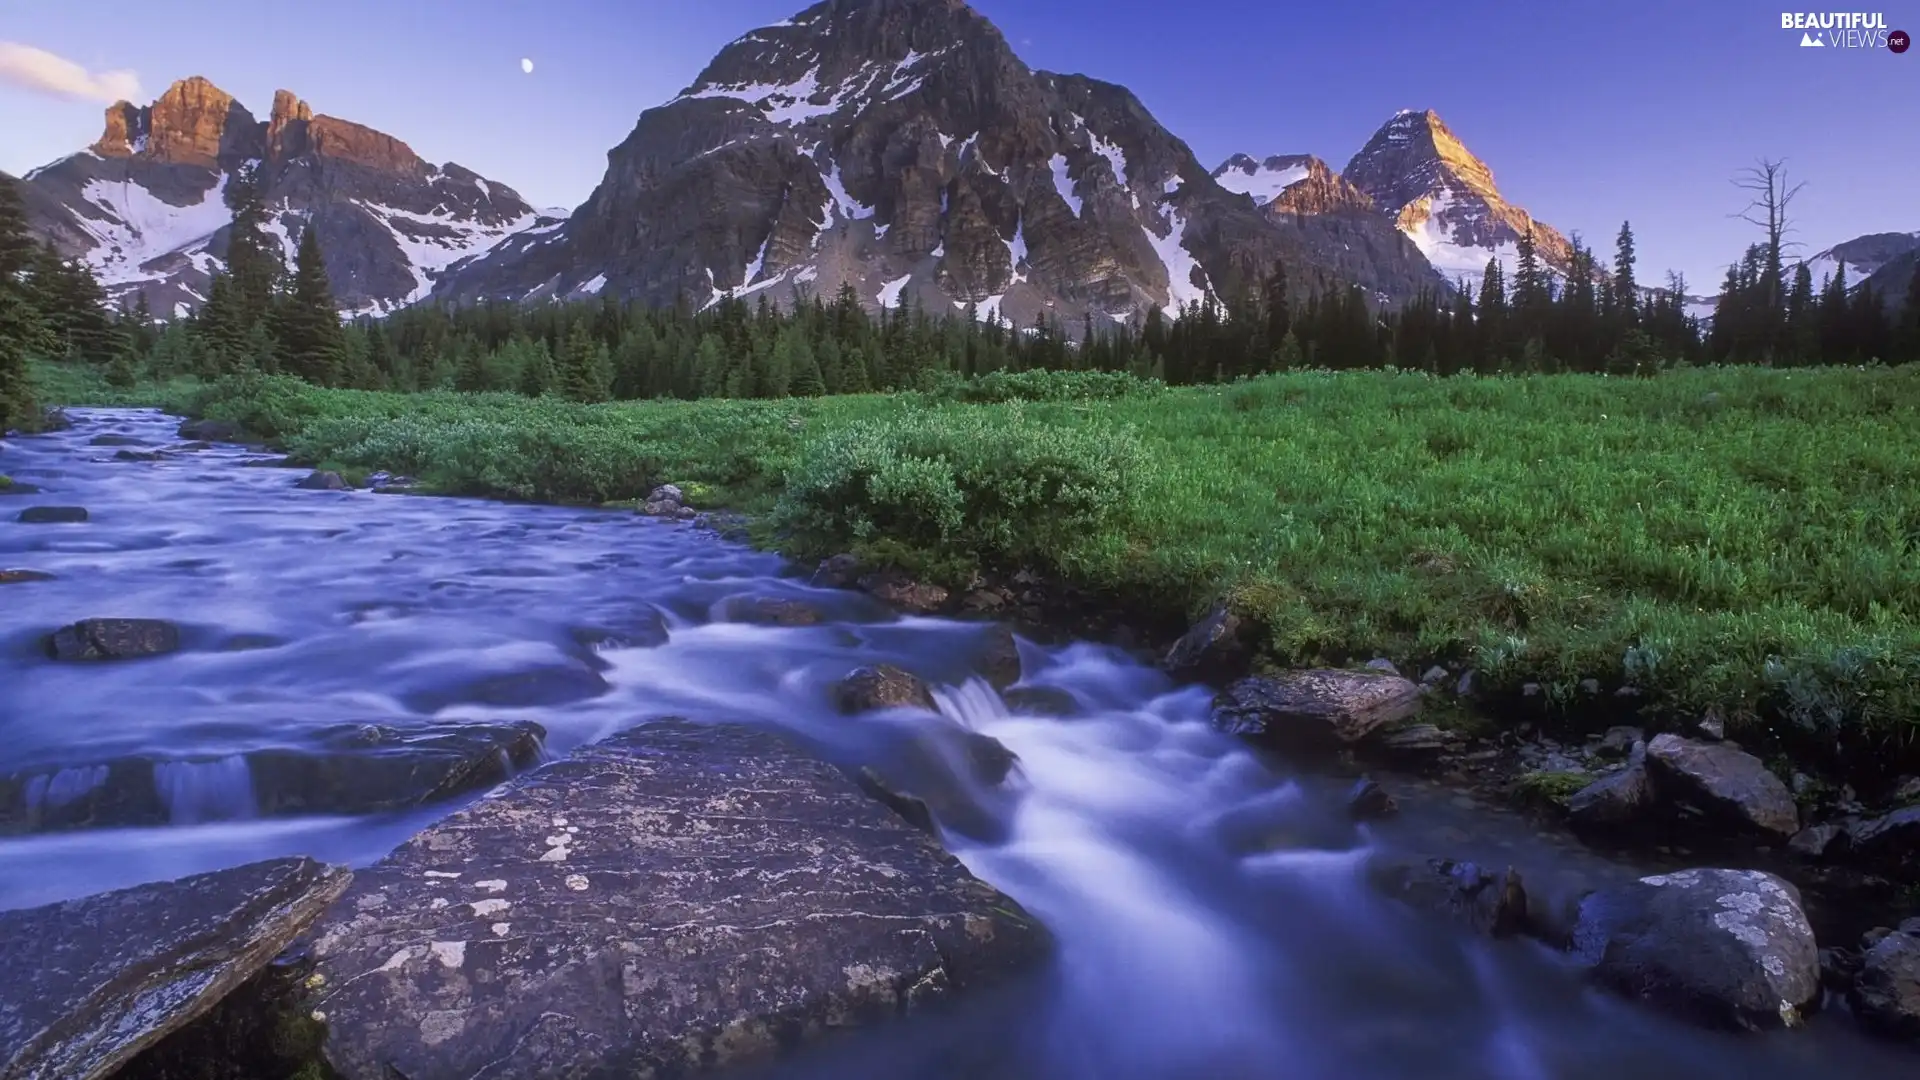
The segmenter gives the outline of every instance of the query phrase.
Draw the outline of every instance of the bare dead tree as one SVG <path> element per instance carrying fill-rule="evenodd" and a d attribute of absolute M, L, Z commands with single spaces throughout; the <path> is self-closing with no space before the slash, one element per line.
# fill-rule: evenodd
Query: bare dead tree
<path fill-rule="evenodd" d="M 1788 239 L 1794 230 L 1789 213 L 1790 204 L 1804 187 L 1804 183 L 1790 183 L 1784 160 L 1762 158 L 1736 175 L 1733 185 L 1750 194 L 1750 201 L 1743 210 L 1733 215 L 1764 230 L 1765 236 L 1763 283 L 1769 309 L 1778 312 L 1784 303 L 1783 251 L 1794 243 Z"/>

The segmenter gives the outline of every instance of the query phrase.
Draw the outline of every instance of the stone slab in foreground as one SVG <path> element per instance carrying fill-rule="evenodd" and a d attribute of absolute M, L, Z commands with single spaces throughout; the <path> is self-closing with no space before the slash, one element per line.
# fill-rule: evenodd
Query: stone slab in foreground
<path fill-rule="evenodd" d="M 0 1078 L 7 1080 L 87 1080 L 108 1075 L 150 1045 L 199 1016 L 264 967 L 346 890 L 352 875 L 346 869 L 290 857 L 0 915 Z"/>
<path fill-rule="evenodd" d="M 931 839 L 861 793 L 843 774 L 771 733 L 664 720 L 630 731 L 525 775 L 417 836 L 367 871 L 321 923 L 314 946 L 322 983 L 313 1003 L 329 1024 L 325 1056 L 344 1080 L 433 1080 L 487 1076 L 670 1077 L 773 1056 L 825 1031 L 890 1016 L 1027 967 L 1045 954 L 1045 932 L 1006 897 L 974 878 Z"/>

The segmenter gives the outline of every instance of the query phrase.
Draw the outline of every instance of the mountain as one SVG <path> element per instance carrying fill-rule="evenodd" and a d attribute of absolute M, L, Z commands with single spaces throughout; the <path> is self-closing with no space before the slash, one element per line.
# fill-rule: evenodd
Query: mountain
<path fill-rule="evenodd" d="M 604 179 L 561 228 L 513 238 L 485 257 L 451 270 L 432 292 L 436 298 L 466 301 L 611 294 L 654 303 L 710 304 L 727 292 L 784 300 L 797 285 L 829 297 L 847 282 L 867 305 L 895 306 L 909 296 L 933 311 L 976 308 L 1029 323 L 1043 311 L 1074 321 L 1089 313 L 1119 320 L 1256 283 L 1280 259 L 1302 283 L 1319 276 L 1355 282 L 1377 297 L 1395 301 L 1438 279 L 1410 243 L 1362 259 L 1347 250 L 1341 222 L 1311 219 L 1283 226 L 1219 184 L 1126 88 L 1081 75 L 1061 75 L 1028 69 L 992 23 L 959 0 L 829 0 L 727 44 L 680 95 L 641 114 L 631 134 L 610 152 Z"/>
<path fill-rule="evenodd" d="M 1489 167 L 1462 144 L 1434 111 L 1402 110 L 1375 132 L 1342 172 L 1345 181 L 1367 196 L 1417 245 L 1434 267 L 1450 280 L 1464 278 L 1476 287 L 1490 258 L 1498 258 L 1510 281 L 1517 262 L 1517 242 L 1530 228 L 1541 260 L 1548 268 L 1564 274 L 1569 265 L 1572 246 L 1562 233 L 1502 198 Z"/>
<path fill-rule="evenodd" d="M 1904 308 L 1914 275 L 1920 274 L 1920 246 L 1879 266 L 1867 279 L 1877 294 L 1883 297 L 1889 307 L 1896 310 Z"/>
<path fill-rule="evenodd" d="M 153 311 L 163 316 L 187 312 L 203 298 L 210 275 L 220 264 L 230 212 L 222 195 L 238 169 L 256 167 L 272 214 L 268 228 L 283 241 L 289 260 L 305 226 L 316 227 L 337 300 L 347 312 L 385 311 L 425 296 L 443 270 L 521 231 L 558 224 L 559 214 L 538 214 L 513 190 L 453 164 L 434 166 L 422 160 L 405 143 L 370 128 L 318 113 L 287 90 L 278 92 L 265 122 L 203 77 L 179 80 L 149 106 L 119 102 L 107 109 L 104 133 L 90 148 L 28 173 L 20 185 L 32 232 L 53 242 L 63 255 L 85 259 L 116 299 L 144 292 Z"/>
<path fill-rule="evenodd" d="M 1907 254 L 1920 250 L 1920 232 L 1908 233 L 1888 232 L 1862 235 L 1820 251 L 1806 260 L 1816 289 L 1836 272 L 1842 263 L 1846 266 L 1848 283 L 1856 285 Z"/>

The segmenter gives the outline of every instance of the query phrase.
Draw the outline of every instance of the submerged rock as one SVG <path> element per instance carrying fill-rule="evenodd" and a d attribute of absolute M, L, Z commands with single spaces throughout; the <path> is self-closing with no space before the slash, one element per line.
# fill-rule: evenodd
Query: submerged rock
<path fill-rule="evenodd" d="M 137 447 L 145 445 L 142 440 L 129 436 L 114 434 L 101 434 L 89 439 L 89 445 L 99 447 Z"/>
<path fill-rule="evenodd" d="M 21 496 L 42 494 L 44 489 L 32 484 L 23 482 L 0 476 L 0 496 Z"/>
<path fill-rule="evenodd" d="M 1394 815 L 1398 809 L 1396 801 L 1377 783 L 1369 778 L 1363 777 L 1358 779 L 1348 793 L 1346 804 L 1348 816 L 1357 821 L 1371 820 Z"/>
<path fill-rule="evenodd" d="M 941 586 L 917 581 L 898 571 L 883 570 L 861 576 L 858 583 L 860 588 L 877 599 L 899 610 L 914 614 L 932 614 L 944 609 L 949 599 L 949 591 Z"/>
<path fill-rule="evenodd" d="M 995 626 L 989 631 L 984 646 L 976 658 L 975 667 L 984 679 L 997 690 L 1003 691 L 1017 683 L 1024 677 L 1023 664 L 1017 639 L 1010 629 L 1004 626 Z"/>
<path fill-rule="evenodd" d="M 1895 1037 L 1920 1040 L 1920 918 L 1903 923 L 1902 928 L 1883 937 L 1868 949 L 1853 980 L 1849 998 L 1856 1014 L 1864 1025 L 1882 1034 Z"/>
<path fill-rule="evenodd" d="M 1920 805 L 1907 807 L 1860 823 L 1849 830 L 1849 839 L 1853 849 L 1865 857 L 1877 859 L 1920 859 Z"/>
<path fill-rule="evenodd" d="M 314 471 L 295 485 L 298 490 L 325 490 L 334 491 L 351 490 L 352 486 L 337 472 L 329 471 Z"/>
<path fill-rule="evenodd" d="M 0 569 L 0 584 L 16 584 L 54 580 L 54 575 L 41 571 L 26 569 Z"/>
<path fill-rule="evenodd" d="M 155 619 L 95 618 L 82 620 L 56 631 L 46 639 L 46 652 L 51 658 L 62 661 L 96 661 L 140 658 L 172 653 L 180 648 L 180 632 L 173 623 Z"/>
<path fill-rule="evenodd" d="M 1572 949 L 1602 984 L 1670 1011 L 1710 1025 L 1755 1029 L 1798 1024 L 1801 1010 L 1818 997 L 1821 988 L 1818 948 L 1794 887 L 1776 876 L 1755 870 L 1696 869 L 1644 878 L 1637 882 L 1588 894 L 1580 902 Z"/>
<path fill-rule="evenodd" d="M 787 598 L 766 596 L 730 597 L 721 607 L 721 617 L 727 621 L 760 625 L 795 627 L 817 625 L 823 621 L 823 617 L 817 609 L 801 601 Z"/>
<path fill-rule="evenodd" d="M 1692 803 L 1724 823 L 1786 840 L 1799 830 L 1798 808 L 1789 789 L 1758 758 L 1727 744 L 1694 742 L 1669 733 L 1656 736 L 1646 747 L 1646 764 L 1663 799 Z"/>
<path fill-rule="evenodd" d="M 64 506 L 36 506 L 24 509 L 17 516 L 17 522 L 28 524 L 84 523 L 89 520 L 89 513 L 85 508 Z"/>
<path fill-rule="evenodd" d="M 515 724 L 447 723 L 409 731 L 374 725 L 347 725 L 322 733 L 316 746 L 263 749 L 216 758 L 186 759 L 123 758 L 93 763 L 31 769 L 0 776 L 0 835 L 88 828 L 148 826 L 197 821 L 312 814 L 362 814 L 388 812 L 436 802 L 499 783 L 542 760 L 545 731 L 540 725 L 526 720 Z"/>
<path fill-rule="evenodd" d="M 162 460 L 170 456 L 165 450 L 137 450 L 121 449 L 114 454 L 114 459 L 119 461 L 150 462 Z"/>
<path fill-rule="evenodd" d="M 1212 719 L 1217 728 L 1289 750 L 1321 750 L 1357 744 L 1382 727 L 1408 717 L 1420 710 L 1421 688 L 1406 679 L 1377 673 L 1330 670 L 1304 670 L 1273 676 L 1255 676 L 1238 680 L 1216 697 Z"/>
<path fill-rule="evenodd" d="M 898 667 L 883 664 L 878 666 L 858 668 L 834 685 L 834 700 L 841 713 L 852 714 L 888 708 L 917 708 L 933 710 L 935 705 L 928 685 L 918 677 Z"/>
<path fill-rule="evenodd" d="M 240 442 L 241 432 L 237 425 L 227 421 L 208 419 L 200 419 L 183 422 L 177 431 L 177 437 L 187 440 L 215 442 Z"/>
<path fill-rule="evenodd" d="M 418 713 L 432 714 L 458 703 L 520 708 L 564 705 L 593 698 L 608 692 L 612 687 L 601 674 L 587 667 L 558 664 L 481 677 L 453 685 L 420 689 L 401 694 L 400 700 L 407 708 Z"/>
<path fill-rule="evenodd" d="M 685 1075 L 773 1057 L 826 1032 L 907 1012 L 1034 965 L 1045 954 L 1046 934 L 1009 899 L 973 877 L 939 846 L 868 798 L 841 774 L 770 732 L 664 720 L 629 731 L 517 779 L 509 788 L 430 827 L 365 872 L 319 927 L 314 946 L 321 986 L 311 1005 L 327 1017 L 326 1062 L 344 1080 L 408 1077 Z"/>
<path fill-rule="evenodd" d="M 815 587 L 849 589 L 856 586 L 865 569 L 856 556 L 844 553 L 822 560 L 809 582 Z"/>
<path fill-rule="evenodd" d="M 348 888 L 351 872 L 301 857 L 263 862 L 162 883 L 144 885 L 38 908 L 0 914 L 0 1057 L 0 1076 L 92 1080 L 110 1075 L 142 1051 L 199 1016 L 263 968 Z"/>
<path fill-rule="evenodd" d="M 1385 894 L 1418 910 L 1444 915 L 1488 936 L 1507 936 L 1524 931 L 1528 924 L 1528 900 L 1519 873 L 1510 866 L 1498 874 L 1472 863 L 1433 857 L 1425 860 L 1397 859 L 1375 860 L 1368 865 L 1368 879 Z"/>
<path fill-rule="evenodd" d="M 587 626 L 576 627 L 570 632 L 574 641 L 590 650 L 629 648 L 653 648 L 664 644 L 670 639 L 670 631 L 662 612 L 650 605 L 639 605 L 631 611 Z"/>
<path fill-rule="evenodd" d="M 64 409 L 52 406 L 48 406 L 43 409 L 39 430 L 44 433 L 50 433 L 70 430 L 75 426 L 74 422 Z"/>

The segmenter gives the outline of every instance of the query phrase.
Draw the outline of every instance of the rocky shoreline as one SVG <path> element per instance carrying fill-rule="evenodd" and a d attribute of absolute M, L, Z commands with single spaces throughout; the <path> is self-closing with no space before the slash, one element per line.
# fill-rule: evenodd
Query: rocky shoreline
<path fill-rule="evenodd" d="M 307 1077 L 465 1076 L 500 1060 L 680 1075 L 783 1054 L 828 1030 L 939 1004 L 956 992 L 1030 971 L 1046 956 L 1046 931 L 939 849 L 933 823 L 966 830 L 966 807 L 941 803 L 942 784 L 914 787 L 870 768 L 846 776 L 792 744 L 757 731 L 672 722 L 641 727 L 511 779 L 349 881 L 345 870 L 282 860 L 0 916 L 0 941 L 56 949 L 83 947 L 109 908 L 162 920 L 149 942 L 187 991 L 127 981 L 125 970 L 155 971 L 155 960 L 116 953 L 99 959 L 105 990 L 74 1001 L 0 993 L 0 1075 L 168 1077 L 179 1061 L 224 1059 L 230 1075 L 250 1075 L 234 1056 L 238 1030 L 270 1033 L 276 1071 Z M 1849 791 L 1783 780 L 1707 718 L 1687 733 L 1620 726 L 1578 742 L 1556 742 L 1530 723 L 1495 733 L 1457 722 L 1477 700 L 1474 672 L 1437 666 L 1412 681 L 1383 658 L 1354 671 L 1260 672 L 1224 605 L 1190 628 L 1162 625 L 1113 603 L 1024 574 L 955 591 L 841 555 L 818 566 L 813 584 L 860 590 L 904 612 L 1000 619 L 1036 636 L 1102 639 L 1153 657 L 1167 671 L 1217 687 L 1215 726 L 1296 760 L 1344 770 L 1397 769 L 1535 807 L 1599 846 L 1717 860 L 1587 894 L 1556 910 L 1526 892 L 1525 867 L 1483 867 L 1446 858 L 1376 860 L 1368 875 L 1383 893 L 1492 937 L 1528 936 L 1565 951 L 1600 984 L 1714 1027 L 1794 1027 L 1832 994 L 1876 1034 L 1920 1041 L 1920 918 L 1920 840 L 1920 807 L 1866 806 Z M 175 627 L 96 620 L 48 633 L 49 657 L 74 664 L 132 658 L 180 647 Z M 249 940 L 275 944 L 237 950 L 175 927 L 208 917 L 219 897 L 293 890 Z M 931 707 L 930 689 L 909 671 L 884 667 L 854 671 L 835 691 L 842 712 Z M 72 810 L 77 828 L 136 813 L 154 785 L 137 767 L 101 762 L 113 800 Z M 1866 892 L 1880 924 L 1817 934 L 1808 896 Z M 1019 766 L 1002 745 L 955 730 L 959 759 L 988 790 Z M 406 805 L 487 787 L 505 778 L 465 768 L 483 754 L 450 753 L 446 777 L 400 799 Z M 640 511 L 738 536 L 741 519 L 695 512 L 670 484 L 645 499 Z M 799 602 L 767 598 L 725 613 L 733 621 L 805 626 L 819 618 Z M 1019 656 L 1010 634 L 978 670 L 1003 691 L 1020 679 Z M 1355 817 L 1393 813 L 1392 780 L 1356 784 Z M 58 784 L 56 773 L 0 779 L 26 806 Z M 238 440 L 232 428 L 197 420 L 181 427 L 181 438 Z M 314 473 L 298 486 L 323 492 L 353 486 L 336 473 Z M 517 686 L 475 688 L 473 700 L 544 692 Z M 409 491 L 410 483 L 376 473 L 375 490 Z M 740 955 L 781 958 L 738 968 Z M 877 870 L 842 881 L 847 865 Z"/>

